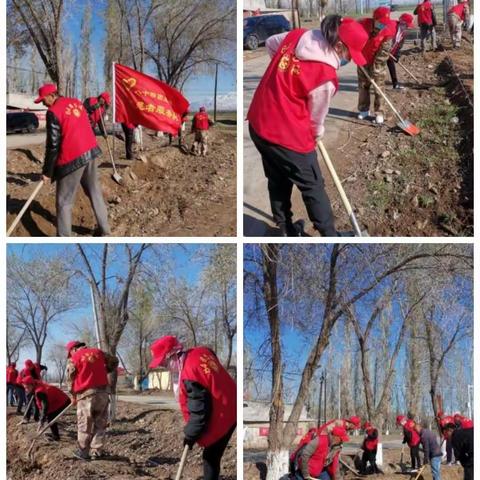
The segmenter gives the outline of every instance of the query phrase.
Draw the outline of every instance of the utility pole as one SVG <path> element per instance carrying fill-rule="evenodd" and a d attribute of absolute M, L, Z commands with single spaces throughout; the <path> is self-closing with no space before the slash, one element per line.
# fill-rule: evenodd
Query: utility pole
<path fill-rule="evenodd" d="M 218 63 L 216 63 L 215 68 L 215 76 L 214 95 L 214 122 L 216 122 L 217 118 L 217 89 L 218 69 Z"/>

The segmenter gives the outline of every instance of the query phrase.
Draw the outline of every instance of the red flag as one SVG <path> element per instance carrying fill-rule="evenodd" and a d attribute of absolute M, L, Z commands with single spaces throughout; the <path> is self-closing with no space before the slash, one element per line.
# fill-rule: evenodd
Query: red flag
<path fill-rule="evenodd" d="M 182 115 L 188 111 L 189 103 L 179 91 L 163 82 L 125 66 L 115 63 L 115 121 L 118 122 L 139 125 L 158 131 L 166 132 L 176 135 L 182 123 Z"/>

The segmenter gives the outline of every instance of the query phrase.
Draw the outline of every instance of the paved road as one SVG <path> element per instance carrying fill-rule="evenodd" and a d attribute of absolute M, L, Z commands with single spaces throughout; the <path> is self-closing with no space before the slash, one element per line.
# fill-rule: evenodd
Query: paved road
<path fill-rule="evenodd" d="M 46 131 L 39 131 L 39 132 L 28 134 L 11 134 L 7 135 L 7 149 L 20 148 L 45 143 L 46 135 Z"/>
<path fill-rule="evenodd" d="M 174 398 L 169 396 L 170 397 L 151 395 L 125 395 L 119 394 L 117 400 L 131 403 L 156 406 L 162 409 L 169 410 L 179 410 L 178 404 Z"/>

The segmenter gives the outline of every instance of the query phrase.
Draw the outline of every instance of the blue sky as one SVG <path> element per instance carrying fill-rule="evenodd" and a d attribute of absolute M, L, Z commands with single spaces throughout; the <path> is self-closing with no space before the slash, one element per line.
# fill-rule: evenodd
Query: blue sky
<path fill-rule="evenodd" d="M 94 4 L 92 43 L 100 48 L 91 48 L 96 64 L 96 69 L 99 76 L 100 89 L 103 89 L 103 66 L 104 58 L 102 45 L 104 45 L 106 33 L 104 27 L 104 20 L 102 15 L 106 2 L 103 0 L 96 0 Z M 232 68 L 228 69 L 224 68 L 219 68 L 217 93 L 220 106 L 225 105 L 229 108 L 232 107 L 236 110 L 236 50 L 233 46 L 231 49 Z M 214 73 L 207 75 L 198 75 L 187 82 L 185 86 L 184 93 L 187 99 L 195 106 L 203 104 L 209 105 L 214 94 Z M 67 13 L 66 31 L 70 33 L 72 39 L 77 39 L 81 38 L 80 33 L 81 20 L 85 6 L 87 2 L 84 0 L 74 2 L 74 8 Z M 156 71 L 153 65 L 148 63 L 144 72 L 156 77 Z M 232 22 L 237 21 L 233 17 Z"/>
<path fill-rule="evenodd" d="M 85 306 L 72 311 L 60 318 L 50 327 L 48 339 L 44 351 L 45 359 L 49 346 L 56 343 L 65 343 L 72 339 L 71 324 L 87 319 L 93 326 L 93 316 L 88 283 L 80 281 L 81 294 L 85 299 Z M 173 262 L 173 267 L 177 276 L 183 278 L 189 283 L 195 283 L 201 274 L 203 266 L 201 262 L 191 260 L 192 255 L 198 254 L 199 248 L 213 249 L 213 245 L 181 244 L 167 244 L 155 248 L 168 248 L 167 258 Z M 46 256 L 62 254 L 72 258 L 72 263 L 77 255 L 77 247 L 73 244 L 10 244 L 7 248 L 7 257 L 14 253 L 28 261 L 40 254 Z M 151 251 L 147 251 L 145 258 L 150 264 L 151 269 L 160 261 Z M 103 244 L 84 244 L 84 249 L 88 252 L 96 251 L 100 252 L 103 248 Z M 34 358 L 34 349 L 28 348 L 23 351 L 20 358 L 21 362 L 27 358 Z M 125 266 L 119 264 L 110 270 L 110 274 L 119 273 Z"/>

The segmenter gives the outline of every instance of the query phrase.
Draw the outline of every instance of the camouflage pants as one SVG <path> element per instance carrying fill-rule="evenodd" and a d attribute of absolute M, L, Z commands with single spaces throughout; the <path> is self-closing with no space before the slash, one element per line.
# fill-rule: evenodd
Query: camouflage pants
<path fill-rule="evenodd" d="M 377 115 L 379 114 L 384 115 L 384 111 L 383 107 L 384 103 L 383 98 L 371 84 L 369 80 L 360 68 L 357 69 L 358 79 L 359 98 L 358 101 L 358 110 L 364 112 L 370 110 L 371 98 L 370 90 L 373 89 L 374 97 L 374 114 Z M 386 64 L 379 67 L 374 65 L 366 66 L 364 67 L 369 77 L 373 79 L 379 88 L 383 89 L 385 85 L 386 71 Z"/>
<path fill-rule="evenodd" d="M 195 155 L 199 155 L 206 156 L 208 148 L 208 143 L 207 145 L 208 138 L 208 134 L 207 130 L 196 130 L 195 133 L 193 148 L 193 152 Z"/>
<path fill-rule="evenodd" d="M 105 438 L 105 432 L 108 422 L 109 393 L 103 392 L 98 392 L 94 394 L 79 400 L 77 404 L 77 421 L 78 427 L 77 438 L 79 447 L 83 453 L 90 454 L 90 449 L 93 451 L 102 452 Z"/>
<path fill-rule="evenodd" d="M 455 14 L 451 12 L 448 16 L 448 25 L 451 39 L 454 47 L 459 47 L 461 42 L 462 34 L 462 27 L 463 21 Z"/>

